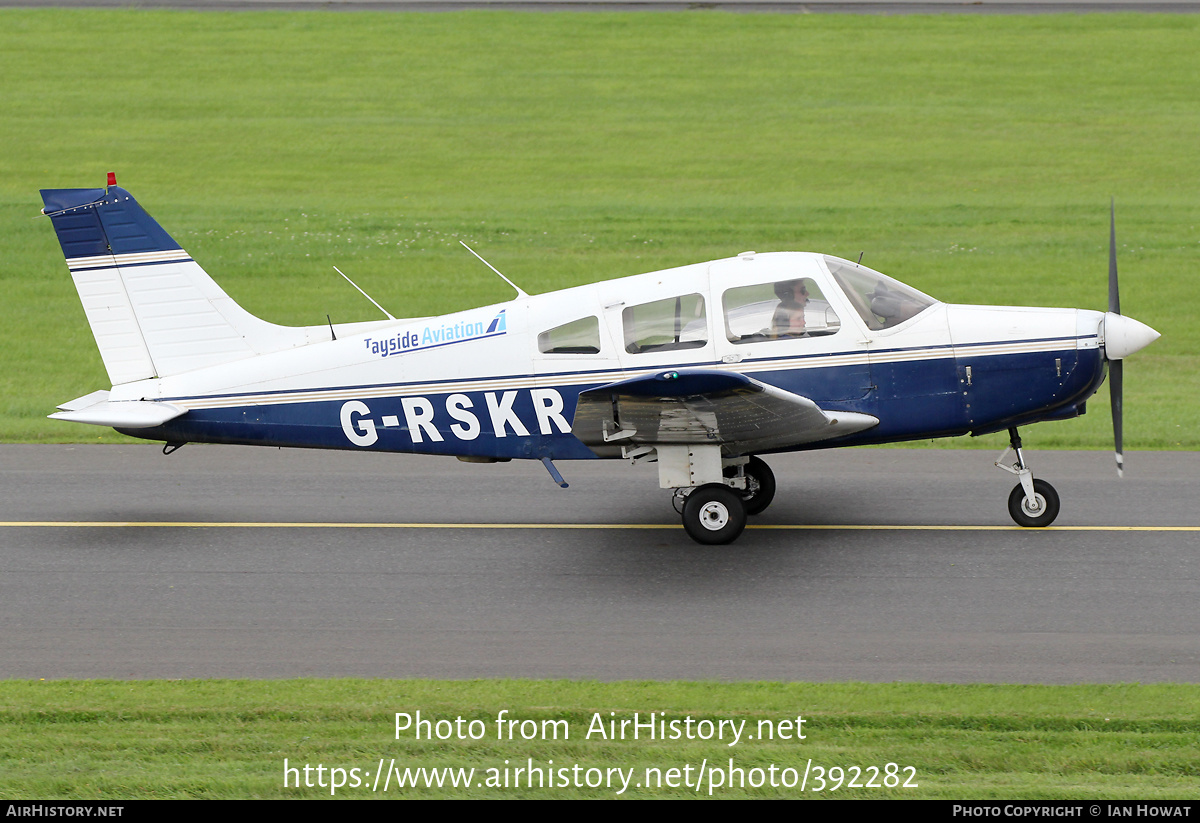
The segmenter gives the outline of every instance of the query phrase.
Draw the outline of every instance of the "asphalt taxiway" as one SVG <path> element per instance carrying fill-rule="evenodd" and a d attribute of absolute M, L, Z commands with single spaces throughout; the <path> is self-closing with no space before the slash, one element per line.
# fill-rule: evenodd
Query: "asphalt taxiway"
<path fill-rule="evenodd" d="M 165 457 L 155 446 L 0 446 L 0 677 L 246 678 L 302 676 L 646 678 L 975 682 L 1200 682 L 1200 453 L 1130 454 L 1127 477 L 1118 482 L 1110 453 L 1031 452 L 1035 473 L 1055 484 L 1063 499 L 1062 514 L 1052 530 L 1012 528 L 1004 506 L 1013 478 L 991 466 L 991 452 L 881 449 L 817 452 L 771 457 L 781 487 L 775 504 L 731 547 L 700 547 L 686 538 L 652 469 L 615 462 L 559 463 L 572 488 L 560 491 L 537 462 L 471 466 L 447 458 L 198 446 Z"/>

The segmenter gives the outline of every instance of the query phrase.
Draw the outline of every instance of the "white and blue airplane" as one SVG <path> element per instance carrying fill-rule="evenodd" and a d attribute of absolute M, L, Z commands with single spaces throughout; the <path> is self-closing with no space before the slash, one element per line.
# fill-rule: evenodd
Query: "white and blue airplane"
<path fill-rule="evenodd" d="M 1009 498 L 1010 515 L 1021 526 L 1049 526 L 1060 510 L 1053 486 L 1033 476 L 1022 452 L 1018 427 L 1077 416 L 1111 371 L 1117 464 L 1122 465 L 1121 368 L 1123 359 L 1157 339 L 1155 330 L 1119 313 L 1114 232 L 1110 232 L 1110 311 L 948 305 L 857 263 L 818 253 L 743 253 L 733 257 L 531 296 L 519 290 L 511 302 L 433 317 L 290 328 L 263 321 L 239 307 L 110 175 L 106 188 L 41 191 L 112 385 L 59 406 L 52 418 L 112 427 L 126 435 L 165 442 L 164 454 L 192 442 L 441 454 L 469 462 L 540 459 L 558 484 L 567 487 L 553 460 L 615 458 L 657 464 L 660 487 L 671 490 L 689 536 L 704 544 L 729 544 L 772 500 L 776 482 L 761 454 L 1009 431 L 1010 446 L 995 464 L 1019 478 Z"/>

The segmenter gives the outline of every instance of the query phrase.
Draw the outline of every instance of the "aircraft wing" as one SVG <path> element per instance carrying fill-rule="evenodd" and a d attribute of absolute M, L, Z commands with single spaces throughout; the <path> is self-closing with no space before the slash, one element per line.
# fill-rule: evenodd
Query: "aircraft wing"
<path fill-rule="evenodd" d="M 729 453 L 742 454 L 796 446 L 851 434 L 878 425 L 879 419 L 867 414 L 823 410 L 812 400 L 763 383 L 742 374 L 714 370 L 690 369 L 660 371 L 581 392 L 572 425 L 572 432 L 587 445 L 721 444 Z"/>

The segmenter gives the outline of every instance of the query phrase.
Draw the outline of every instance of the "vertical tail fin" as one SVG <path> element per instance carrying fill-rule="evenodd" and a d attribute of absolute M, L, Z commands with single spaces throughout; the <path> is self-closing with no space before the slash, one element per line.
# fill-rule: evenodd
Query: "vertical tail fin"
<path fill-rule="evenodd" d="M 43 189 L 44 213 L 51 219 L 105 365 L 113 385 L 154 377 L 162 377 L 305 344 L 307 340 L 305 329 L 274 325 L 253 316 L 236 304 L 124 189 L 111 185 L 104 189 Z"/>

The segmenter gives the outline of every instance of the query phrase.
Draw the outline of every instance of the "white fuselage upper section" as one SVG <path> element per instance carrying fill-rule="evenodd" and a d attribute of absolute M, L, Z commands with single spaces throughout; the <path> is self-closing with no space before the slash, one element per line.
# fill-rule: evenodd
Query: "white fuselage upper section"
<path fill-rule="evenodd" d="M 959 306 L 936 303 L 888 329 L 869 329 L 843 288 L 831 276 L 820 254 L 775 252 L 704 263 L 593 284 L 433 318 L 376 322 L 366 331 L 161 378 L 135 381 L 113 387 L 110 400 L 164 400 L 189 408 L 329 400 L 548 385 L 595 384 L 668 366 L 702 365 L 722 369 L 768 375 L 773 371 L 951 358 L 961 350 L 997 355 L 1064 348 L 1096 348 L 1102 313 L 1083 310 Z M 832 323 L 820 333 L 794 339 L 730 339 L 728 314 L 722 312 L 722 300 L 731 290 L 799 278 L 816 286 Z M 704 306 L 703 317 L 680 318 L 684 333 L 696 338 L 694 347 L 632 352 L 624 340 L 629 308 L 700 294 Z M 597 352 L 542 352 L 538 335 L 584 317 L 599 318 Z M 310 340 L 321 334 L 321 326 L 304 330 Z"/>

